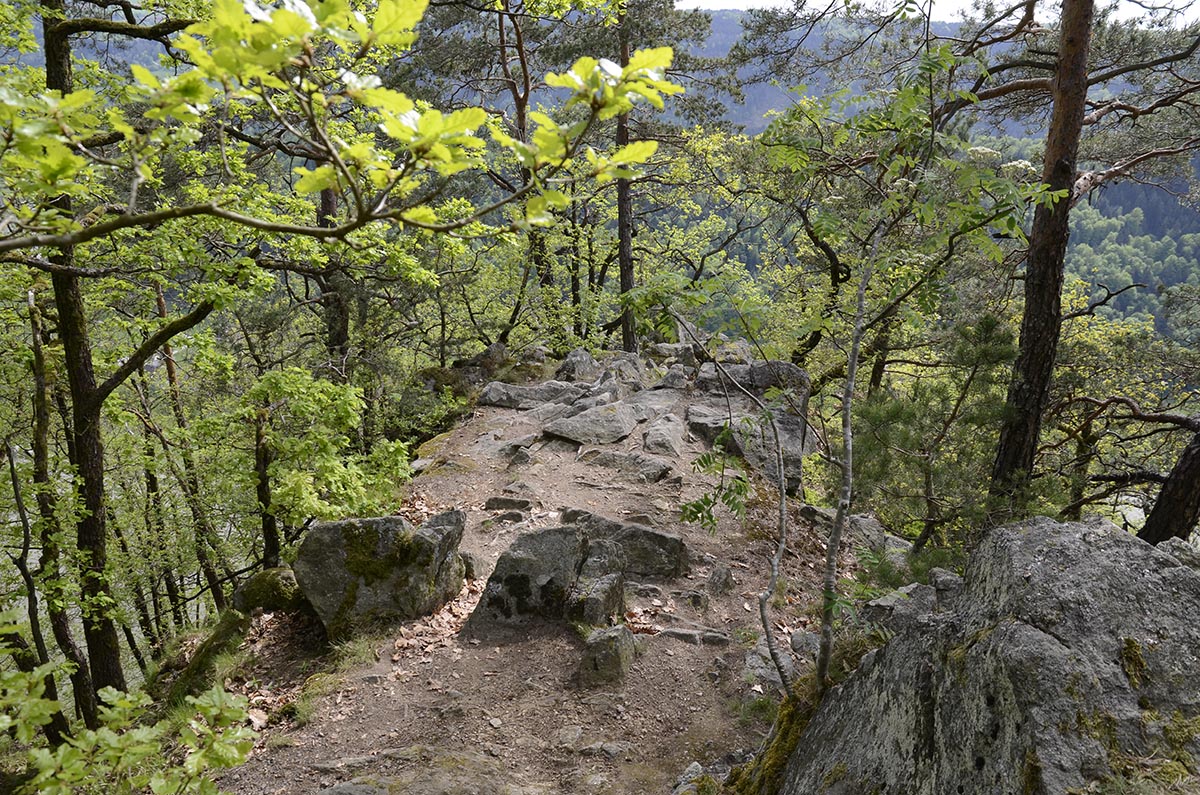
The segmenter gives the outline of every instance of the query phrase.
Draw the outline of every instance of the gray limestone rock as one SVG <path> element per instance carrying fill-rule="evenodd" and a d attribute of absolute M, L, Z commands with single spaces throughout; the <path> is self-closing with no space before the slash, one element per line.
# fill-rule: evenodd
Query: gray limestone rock
<path fill-rule="evenodd" d="M 938 606 L 943 606 L 960 593 L 963 586 L 963 580 L 961 576 L 941 568 L 936 568 L 929 569 L 928 576 L 929 584 L 935 588 Z"/>
<path fill-rule="evenodd" d="M 917 627 L 934 612 L 937 606 L 937 591 L 933 586 L 912 583 L 867 603 L 860 612 L 860 619 L 869 624 L 882 626 L 893 632 Z"/>
<path fill-rule="evenodd" d="M 464 579 L 464 567 L 458 548 L 465 526 L 465 513 L 452 511 L 432 517 L 416 530 L 401 517 L 351 519 L 314 525 L 301 543 L 293 569 L 298 583 L 332 638 L 346 637 L 359 624 L 408 620 L 434 612 L 458 594 Z"/>
<path fill-rule="evenodd" d="M 710 594 L 718 596 L 727 594 L 732 592 L 736 583 L 729 567 L 722 565 L 716 565 L 710 572 L 706 581 L 705 586 Z"/>
<path fill-rule="evenodd" d="M 478 401 L 481 405 L 518 409 L 532 409 L 546 403 L 571 403 L 583 394 L 583 390 L 575 385 L 553 380 L 531 385 L 517 385 L 496 381 L 488 383 L 481 392 Z"/>
<path fill-rule="evenodd" d="M 673 578 L 688 574 L 690 567 L 688 547 L 681 537 L 675 534 L 636 524 L 626 524 L 610 538 L 622 546 L 626 559 L 626 574 L 636 577 L 644 576 Z"/>
<path fill-rule="evenodd" d="M 620 383 L 637 391 L 643 388 L 644 369 L 642 360 L 636 354 L 624 352 L 615 352 L 605 356 L 604 363 L 605 375 L 611 377 Z"/>
<path fill-rule="evenodd" d="M 718 362 L 727 363 L 748 364 L 753 360 L 755 353 L 753 346 L 747 340 L 740 339 L 722 343 L 717 348 L 713 355 Z"/>
<path fill-rule="evenodd" d="M 617 442 L 628 436 L 637 426 L 637 419 L 632 409 L 619 403 L 589 409 L 575 416 L 557 419 L 547 424 L 543 430 L 548 434 L 582 444 L 607 444 Z"/>
<path fill-rule="evenodd" d="M 561 521 L 577 526 L 586 533 L 593 543 L 598 539 L 606 539 L 614 542 L 620 546 L 625 562 L 624 572 L 627 576 L 640 577 L 676 577 L 685 575 L 690 569 L 690 557 L 688 547 L 680 536 L 639 524 L 617 522 L 581 509 L 567 509 L 561 513 Z"/>
<path fill-rule="evenodd" d="M 592 538 L 587 547 L 586 556 L 579 568 L 579 578 L 598 578 L 614 573 L 623 573 L 626 567 L 626 559 L 623 547 L 615 541 L 605 538 Z"/>
<path fill-rule="evenodd" d="M 713 444 L 720 438 L 727 451 L 744 459 L 748 465 L 764 473 L 773 480 L 777 477 L 777 458 L 774 434 L 769 426 L 753 416 L 736 410 L 731 419 L 728 409 L 724 404 L 697 402 L 688 405 L 686 420 L 690 430 L 709 444 Z M 790 414 L 775 414 L 775 423 L 783 451 L 785 476 L 789 493 L 793 493 L 801 481 L 803 454 L 813 444 L 803 418 Z"/>
<path fill-rule="evenodd" d="M 586 687 L 615 684 L 623 681 L 631 666 L 636 654 L 636 643 L 632 632 L 624 624 L 614 627 L 596 630 L 588 637 L 579 668 L 578 677 L 581 686 Z"/>
<path fill-rule="evenodd" d="M 971 557 L 960 596 L 919 625 L 901 629 L 887 645 L 867 655 L 851 678 L 832 690 L 795 740 L 781 790 L 784 795 L 858 793 L 865 789 L 885 795 L 941 795 L 949 792 L 1054 794 L 1090 790 L 1106 777 L 1131 770 L 1163 770 L 1164 760 L 1180 760 L 1172 770 L 1185 792 L 1200 787 L 1195 761 L 1200 755 L 1200 734 L 1194 723 L 1200 709 L 1200 625 L 1200 574 L 1133 536 L 1107 524 L 1065 524 L 1039 519 L 991 530 Z"/>
<path fill-rule="evenodd" d="M 587 350 L 580 348 L 572 351 L 565 357 L 556 372 L 555 378 L 562 381 L 579 382 L 593 382 L 601 375 L 602 369 L 599 363 Z"/>
<path fill-rule="evenodd" d="M 576 583 L 569 598 L 566 614 L 568 619 L 594 626 L 604 626 L 612 623 L 614 618 L 623 615 L 625 608 L 624 594 L 625 586 L 623 575 L 619 571 L 593 579 L 580 578 Z"/>
<path fill-rule="evenodd" d="M 500 556 L 481 596 L 479 605 L 470 618 L 475 622 L 487 619 L 510 620 L 533 616 L 552 619 L 563 618 L 568 597 L 576 581 L 578 569 L 586 551 L 586 538 L 577 527 L 552 527 L 521 536 Z"/>
<path fill-rule="evenodd" d="M 1181 563 L 1194 569 L 1200 570 L 1200 549 L 1188 542 L 1177 537 L 1172 537 L 1158 544 L 1157 549 L 1170 555 Z"/>
<path fill-rule="evenodd" d="M 655 389 L 638 392 L 624 399 L 623 404 L 630 407 L 633 411 L 636 419 L 640 422 L 653 421 L 671 411 L 679 401 L 682 395 L 674 390 L 662 389 Z"/>
<path fill-rule="evenodd" d="M 575 508 L 569 508 L 562 511 L 560 517 L 565 524 L 577 525 L 589 535 L 594 538 L 605 538 L 610 537 L 620 531 L 622 524 L 618 522 L 601 516 L 583 509 Z"/>
<path fill-rule="evenodd" d="M 765 640 L 760 640 L 753 648 L 746 651 L 744 657 L 743 681 L 760 684 L 765 687 L 782 688 L 783 684 L 778 669 L 772 660 Z M 786 649 L 781 649 L 781 656 L 784 667 L 790 678 L 794 671 L 794 665 L 790 655 L 786 654 Z"/>
<path fill-rule="evenodd" d="M 671 472 L 671 464 L 666 460 L 639 452 L 625 453 L 606 450 L 592 449 L 580 454 L 579 460 L 598 466 L 615 470 L 640 482 L 653 483 L 660 481 Z"/>
<path fill-rule="evenodd" d="M 724 394 L 727 388 L 733 396 L 740 393 L 731 381 L 760 397 L 769 389 L 783 389 L 799 396 L 807 393 L 811 385 L 808 375 L 794 363 L 778 360 L 759 360 L 740 364 L 723 364 L 720 369 L 712 361 L 700 366 L 696 380 L 697 387 L 703 391 Z"/>
<path fill-rule="evenodd" d="M 648 358 L 656 362 L 673 367 L 677 364 L 684 367 L 695 367 L 697 363 L 695 352 L 691 343 L 687 342 L 679 343 L 658 343 L 651 346 L 645 351 Z"/>
<path fill-rule="evenodd" d="M 665 389 L 678 390 L 684 390 L 689 386 L 691 369 L 681 364 L 672 364 L 662 378 L 653 388 L 657 390 Z"/>

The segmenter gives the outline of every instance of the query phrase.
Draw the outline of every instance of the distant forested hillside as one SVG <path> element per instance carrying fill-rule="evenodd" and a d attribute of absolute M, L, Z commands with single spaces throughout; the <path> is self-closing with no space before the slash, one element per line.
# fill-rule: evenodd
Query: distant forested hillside
<path fill-rule="evenodd" d="M 1127 181 L 1112 183 L 1091 197 L 1072 217 L 1072 234 L 1067 265 L 1068 274 L 1086 282 L 1093 300 L 1132 284 L 1145 284 L 1111 300 L 1108 310 L 1117 316 L 1153 320 L 1160 333 L 1173 333 L 1162 302 L 1169 288 L 1186 284 L 1200 284 L 1200 219 L 1195 196 L 1189 201 L 1186 177 L 1166 178 L 1162 186 Z M 790 105 L 798 96 L 788 75 L 778 73 L 773 81 L 742 84 L 740 101 L 729 102 L 725 119 L 752 135 L 763 132 L 773 115 Z M 1007 122 L 1000 131 L 979 124 L 970 132 L 982 142 L 1014 160 L 1025 159 L 1040 166 L 1042 139 L 1012 136 L 1018 125 Z M 742 36 L 744 12 L 737 10 L 711 11 L 712 25 L 708 39 L 693 53 L 707 58 L 725 57 Z M 810 84 L 807 93 L 819 93 L 829 87 Z M 809 46 L 818 46 L 821 38 L 819 31 L 810 39 Z M 945 32 L 953 31 L 954 25 L 940 22 Z M 1200 161 L 1193 162 L 1200 172 Z"/>

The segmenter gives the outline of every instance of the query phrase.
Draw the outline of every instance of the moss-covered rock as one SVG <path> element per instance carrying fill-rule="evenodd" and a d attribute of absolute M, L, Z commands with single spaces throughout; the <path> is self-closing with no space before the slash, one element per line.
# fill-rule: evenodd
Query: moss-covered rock
<path fill-rule="evenodd" d="M 1200 611 L 1200 573 L 1110 524 L 1060 524 L 1044 519 L 992 530 L 971 557 L 961 593 L 945 605 L 939 603 L 901 628 L 887 645 L 866 655 L 855 673 L 828 693 L 803 727 L 786 708 L 762 760 L 735 780 L 737 793 L 931 795 L 957 791 L 1043 795 L 1106 789 L 1113 782 L 1184 782 L 1181 791 L 1200 791 L 1200 681 L 1194 674 L 1200 643 L 1195 617 Z M 768 788 L 779 770 L 781 748 L 787 751 L 786 765 L 777 790 Z"/>
<path fill-rule="evenodd" d="M 434 612 L 457 595 L 463 584 L 465 568 L 458 549 L 465 526 L 465 513 L 452 511 L 433 517 L 416 530 L 402 517 L 352 519 L 315 525 L 304 538 L 293 567 L 297 581 L 332 639 L 345 638 L 358 626 L 408 620 Z"/>
<path fill-rule="evenodd" d="M 233 594 L 232 604 L 236 610 L 248 614 L 259 608 L 265 611 L 303 612 L 313 610 L 299 586 L 291 567 L 277 567 L 257 572 L 241 584 Z"/>
<path fill-rule="evenodd" d="M 234 651 L 240 646 L 249 628 L 249 617 L 236 609 L 228 609 L 220 614 L 217 622 L 203 642 L 199 645 L 186 666 L 172 682 L 167 694 L 167 702 L 173 705 L 182 703 L 186 696 L 198 695 L 212 686 L 218 658 Z"/>

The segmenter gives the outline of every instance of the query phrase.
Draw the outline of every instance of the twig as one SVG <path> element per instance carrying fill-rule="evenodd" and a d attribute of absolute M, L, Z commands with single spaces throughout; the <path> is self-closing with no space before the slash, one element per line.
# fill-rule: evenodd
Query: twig
<path fill-rule="evenodd" d="M 781 439 L 773 414 L 760 399 L 731 377 L 721 363 L 713 357 L 712 361 L 723 382 L 730 382 L 760 410 L 770 426 L 773 436 L 776 459 L 776 478 L 778 490 L 778 526 L 779 538 L 773 555 L 770 559 L 770 576 L 766 587 L 758 596 L 759 616 L 769 654 L 787 694 L 792 695 L 794 682 L 791 673 L 784 665 L 782 654 L 778 646 L 768 613 L 769 600 L 777 586 L 783 557 L 787 548 L 787 485 Z M 678 314 L 668 308 L 668 313 L 696 344 L 703 344 Z M 731 425 L 733 420 L 731 406 L 729 412 Z"/>

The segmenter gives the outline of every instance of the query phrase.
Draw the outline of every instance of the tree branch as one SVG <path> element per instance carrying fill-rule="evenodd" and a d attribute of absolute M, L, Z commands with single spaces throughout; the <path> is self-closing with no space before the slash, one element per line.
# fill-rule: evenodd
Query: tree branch
<path fill-rule="evenodd" d="M 1073 319 L 1085 316 L 1094 316 L 1097 309 L 1106 305 L 1114 298 L 1129 290 L 1136 288 L 1146 288 L 1147 285 L 1140 283 L 1135 283 L 1126 286 L 1114 292 L 1104 284 L 1097 285 L 1105 290 L 1106 295 L 1102 298 L 1090 303 L 1086 308 L 1078 310 L 1068 313 L 1063 316 L 1063 322 Z"/>
<path fill-rule="evenodd" d="M 110 393 L 141 367 L 147 359 L 178 334 L 197 325 L 207 317 L 216 307 L 211 301 L 204 301 L 188 314 L 173 320 L 143 342 L 122 364 L 111 376 L 100 385 L 92 395 L 92 399 L 102 404 Z"/>
<path fill-rule="evenodd" d="M 198 21 L 193 19 L 170 20 L 147 26 L 100 18 L 74 18 L 61 21 L 47 28 L 47 35 L 65 36 L 84 33 L 106 33 L 119 35 L 131 38 L 157 41 L 183 30 Z"/>

